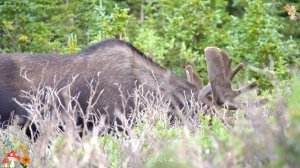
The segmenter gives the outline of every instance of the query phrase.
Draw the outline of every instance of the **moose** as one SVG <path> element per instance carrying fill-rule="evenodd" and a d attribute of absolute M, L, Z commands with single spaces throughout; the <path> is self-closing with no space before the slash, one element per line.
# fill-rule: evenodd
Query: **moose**
<path fill-rule="evenodd" d="M 0 113 L 1 117 L 0 122 L 2 128 L 5 128 L 9 119 L 17 116 L 22 119 L 19 125 L 24 125 L 29 119 L 29 113 L 19 104 L 27 102 L 20 94 L 24 91 L 30 91 L 32 84 L 42 84 L 46 86 L 56 87 L 58 89 L 62 88 L 72 81 L 72 85 L 70 89 L 72 95 L 78 95 L 78 102 L 82 109 L 89 108 L 88 101 L 91 93 L 89 86 L 94 86 L 95 94 L 101 94 L 105 97 L 95 100 L 93 107 L 96 116 L 107 115 L 106 119 L 108 124 L 112 124 L 116 119 L 115 110 L 123 111 L 129 117 L 135 107 L 134 99 L 134 91 L 136 87 L 143 86 L 144 90 L 148 92 L 161 92 L 165 101 L 170 101 L 172 106 L 181 109 L 184 97 L 193 99 L 206 105 L 210 108 L 216 106 L 227 107 L 233 109 L 237 108 L 239 104 L 235 102 L 235 97 L 257 86 L 255 82 L 236 90 L 232 90 L 232 79 L 242 68 L 244 64 L 240 64 L 235 68 L 231 69 L 232 58 L 223 50 L 216 47 L 207 47 L 204 51 L 207 64 L 207 68 L 209 83 L 204 87 L 200 76 L 197 76 L 192 66 L 189 65 L 185 68 L 187 79 L 183 79 L 175 75 L 168 70 L 164 69 L 129 43 L 124 41 L 111 39 L 103 41 L 96 44 L 75 54 L 62 55 L 18 54 L 20 53 L 4 54 L 0 56 Z M 99 79 L 96 88 L 94 80 Z M 126 98 L 126 103 L 122 102 Z"/>

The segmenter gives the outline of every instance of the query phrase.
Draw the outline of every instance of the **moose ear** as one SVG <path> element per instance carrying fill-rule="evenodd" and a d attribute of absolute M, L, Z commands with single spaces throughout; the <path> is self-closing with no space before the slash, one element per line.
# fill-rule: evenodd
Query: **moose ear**
<path fill-rule="evenodd" d="M 187 65 L 185 68 L 187 79 L 187 81 L 195 85 L 200 91 L 203 87 L 203 82 L 200 77 L 196 75 L 192 66 L 191 65 Z"/>

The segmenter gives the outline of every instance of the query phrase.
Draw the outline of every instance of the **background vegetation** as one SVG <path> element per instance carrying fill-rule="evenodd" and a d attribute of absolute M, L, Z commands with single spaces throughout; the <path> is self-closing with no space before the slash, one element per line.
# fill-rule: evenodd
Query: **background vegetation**
<path fill-rule="evenodd" d="M 51 148 L 53 152 L 48 165 L 58 165 L 58 160 L 63 158 L 62 153 L 71 153 L 74 158 L 86 163 L 79 159 L 84 156 L 88 156 L 95 161 L 92 165 L 102 162 L 92 157 L 94 153 L 103 156 L 105 162 L 104 166 L 120 167 L 132 165 L 136 166 L 159 167 L 173 166 L 184 167 L 250 167 L 292 167 L 299 166 L 300 146 L 300 110 L 299 76 L 293 74 L 300 66 L 300 38 L 299 19 L 293 21 L 284 7 L 289 4 L 300 10 L 300 2 L 296 0 L 286 1 L 269 1 L 255 0 L 251 1 L 237 0 L 143 0 L 37 0 L 16 0 L 12 1 L 0 1 L 0 48 L 2 53 L 15 52 L 40 53 L 75 53 L 91 44 L 110 38 L 119 38 L 130 42 L 161 65 L 182 76 L 185 64 L 192 64 L 206 83 L 206 68 L 203 51 L 206 46 L 215 46 L 225 49 L 233 58 L 234 64 L 243 62 L 248 66 L 239 76 L 239 82 L 254 80 L 259 81 L 259 95 L 272 100 L 263 108 L 250 108 L 237 113 L 233 117 L 234 121 L 246 121 L 245 125 L 239 122 L 229 129 L 227 124 L 221 123 L 218 119 L 214 119 L 211 127 L 206 124 L 207 119 L 203 116 L 199 118 L 203 123 L 194 132 L 179 126 L 175 127 L 164 123 L 162 118 L 155 123 L 150 137 L 145 136 L 139 129 L 146 129 L 148 124 L 142 124 L 133 130 L 135 136 L 125 139 L 108 136 L 100 137 L 95 141 L 90 137 L 83 139 L 80 145 L 72 141 L 77 148 L 71 148 L 66 144 L 69 139 L 62 137 L 55 140 Z M 134 152 L 128 149 L 133 149 L 134 140 L 142 144 L 140 148 Z M 242 113 L 253 114 L 252 118 L 240 118 Z M 170 159 L 172 162 L 162 161 L 156 158 Z M 139 160 L 133 163 L 129 162 L 127 158 Z M 45 165 L 36 159 L 36 165 Z M 101 151 L 92 151 L 100 146 Z M 132 154 L 132 158 L 127 157 L 128 152 Z"/>

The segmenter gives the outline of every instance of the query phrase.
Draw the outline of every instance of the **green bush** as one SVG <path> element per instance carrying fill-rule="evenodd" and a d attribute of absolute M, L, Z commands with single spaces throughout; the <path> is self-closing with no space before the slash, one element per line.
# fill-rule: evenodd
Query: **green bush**
<path fill-rule="evenodd" d="M 252 77 L 259 79 L 260 86 L 264 88 L 270 88 L 272 80 L 283 80 L 289 78 L 289 66 L 294 62 L 293 57 L 298 54 L 296 42 L 291 39 L 285 41 L 280 31 L 281 25 L 277 17 L 274 12 L 276 9 L 272 3 L 267 3 L 257 0 L 255 1 L 249 1 L 245 2 L 245 13 L 240 17 L 232 17 L 232 25 L 229 29 L 230 36 L 227 48 L 229 53 L 233 55 L 235 62 L 245 62 L 251 67 L 248 74 Z"/>

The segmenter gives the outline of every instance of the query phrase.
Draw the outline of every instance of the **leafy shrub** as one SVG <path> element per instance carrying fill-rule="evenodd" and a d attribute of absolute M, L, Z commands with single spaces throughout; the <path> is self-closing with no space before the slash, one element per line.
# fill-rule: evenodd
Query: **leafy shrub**
<path fill-rule="evenodd" d="M 293 63 L 293 57 L 297 55 L 298 53 L 295 41 L 291 39 L 288 41 L 283 40 L 282 34 L 279 31 L 281 26 L 277 19 L 279 18 L 274 15 L 275 8 L 272 3 L 267 3 L 260 1 L 247 1 L 245 4 L 245 12 L 241 18 L 236 17 L 232 17 L 232 27 L 230 27 L 230 38 L 227 42 L 229 46 L 227 46 L 229 53 L 233 55 L 235 62 L 245 62 L 253 69 L 257 68 L 263 71 L 251 71 L 251 68 L 249 72 L 250 77 L 254 77 L 259 80 L 259 84 L 264 88 L 270 88 L 271 80 L 278 79 L 283 80 L 289 78 L 289 65 Z"/>
<path fill-rule="evenodd" d="M 127 39 L 127 32 L 126 28 L 128 23 L 129 17 L 128 12 L 129 10 L 125 8 L 126 9 L 121 9 L 117 6 L 114 7 L 113 11 L 109 14 L 106 13 L 104 8 L 101 6 L 97 8 L 96 15 L 97 16 L 96 21 L 96 26 L 94 30 L 94 42 L 98 42 L 106 39 L 113 38 Z"/>

